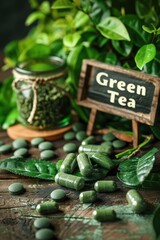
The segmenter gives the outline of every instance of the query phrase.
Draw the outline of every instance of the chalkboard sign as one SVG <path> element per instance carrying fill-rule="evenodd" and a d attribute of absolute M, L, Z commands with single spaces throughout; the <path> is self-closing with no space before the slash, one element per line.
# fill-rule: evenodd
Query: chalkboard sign
<path fill-rule="evenodd" d="M 93 60 L 84 60 L 83 62 L 81 74 L 79 83 L 78 96 L 78 104 L 92 109 L 90 118 L 92 126 L 89 126 L 91 134 L 97 110 L 125 117 L 132 120 L 150 125 L 154 125 L 156 120 L 156 116 L 159 96 L 160 84 L 160 79 L 151 75 L 136 71 L 126 69 L 116 66 L 106 64 Z M 134 126 L 135 128 L 135 121 Z"/>

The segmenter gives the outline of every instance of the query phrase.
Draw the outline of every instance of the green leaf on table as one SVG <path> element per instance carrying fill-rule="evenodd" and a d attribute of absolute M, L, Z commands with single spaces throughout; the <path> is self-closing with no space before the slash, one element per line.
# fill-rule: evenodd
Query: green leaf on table
<path fill-rule="evenodd" d="M 137 169 L 137 175 L 139 182 L 143 182 L 145 179 L 149 174 L 153 167 L 153 166 L 155 159 L 155 153 L 159 152 L 157 148 L 153 148 L 153 149 L 144 155 L 138 160 Z"/>
<path fill-rule="evenodd" d="M 156 235 L 156 239 L 159 239 L 160 235 L 160 203 L 154 212 L 152 222 L 153 227 Z"/>
<path fill-rule="evenodd" d="M 97 25 L 97 27 L 98 29 L 103 36 L 109 39 L 116 40 L 125 40 L 130 41 L 130 37 L 126 28 L 124 24 L 118 18 L 114 17 L 108 17 L 104 19 Z"/>
<path fill-rule="evenodd" d="M 141 47 L 138 51 L 135 57 L 136 64 L 139 69 L 142 70 L 142 69 L 146 63 L 147 63 L 153 60 L 156 55 L 156 49 L 155 45 L 151 43 L 152 44 L 147 44 Z"/>
<path fill-rule="evenodd" d="M 9 158 L 0 162 L 0 169 L 6 170 L 8 171 L 16 174 L 30 177 L 43 179 L 48 180 L 54 180 L 54 178 L 57 172 L 55 164 L 48 161 L 37 160 L 33 159 L 15 158 Z"/>
<path fill-rule="evenodd" d="M 160 190 L 160 173 L 153 173 L 151 172 L 146 178 L 140 186 L 141 188 L 145 189 L 149 189 L 154 190 L 152 189 L 156 190 Z"/>
<path fill-rule="evenodd" d="M 153 167 L 154 159 L 155 159 L 154 155 L 158 152 L 158 149 L 157 148 L 153 148 L 148 152 L 146 154 L 139 158 L 135 157 L 131 157 L 131 158 L 119 164 L 118 171 L 117 175 L 118 179 L 126 185 L 132 187 L 136 186 L 140 186 L 146 179 L 145 186 L 147 186 L 147 182 L 149 179 L 149 175 Z M 150 183 L 151 182 L 148 182 L 148 186 Z"/>

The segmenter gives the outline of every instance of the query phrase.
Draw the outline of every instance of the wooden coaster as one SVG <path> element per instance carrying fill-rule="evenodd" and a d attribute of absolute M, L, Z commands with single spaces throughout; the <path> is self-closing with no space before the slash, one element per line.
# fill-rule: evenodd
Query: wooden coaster
<path fill-rule="evenodd" d="M 72 126 L 73 125 L 69 125 L 65 127 L 57 129 L 51 130 L 41 130 L 39 131 L 27 128 L 19 124 L 12 126 L 11 127 L 7 129 L 7 133 L 10 138 L 15 139 L 19 138 L 23 138 L 29 141 L 33 139 L 34 138 L 41 137 L 47 140 L 55 140 L 63 138 L 64 133 L 70 130 Z"/>

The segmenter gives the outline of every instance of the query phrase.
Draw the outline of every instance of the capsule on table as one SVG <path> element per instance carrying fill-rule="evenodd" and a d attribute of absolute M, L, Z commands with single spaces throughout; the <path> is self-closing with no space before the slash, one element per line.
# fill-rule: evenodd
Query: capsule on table
<path fill-rule="evenodd" d="M 70 174 L 60 172 L 56 174 L 55 178 L 55 182 L 60 185 L 63 186 L 73 189 L 77 190 L 81 190 L 84 187 L 85 183 L 84 179 L 82 177 L 78 177 Z"/>
<path fill-rule="evenodd" d="M 88 144 L 90 145 L 85 145 L 83 146 L 81 145 L 78 150 L 79 152 L 79 153 L 83 152 L 87 153 L 92 152 L 96 153 L 94 152 L 102 153 L 106 155 L 111 155 L 112 153 L 112 146 L 108 146 L 96 145 L 92 145 Z"/>
<path fill-rule="evenodd" d="M 113 192 L 117 190 L 117 185 L 115 181 L 111 180 L 99 180 L 101 181 L 97 181 L 94 185 L 94 189 L 98 192 Z"/>
<path fill-rule="evenodd" d="M 41 202 L 41 203 L 37 205 L 36 210 L 41 214 L 50 214 L 58 212 L 59 208 L 59 206 L 57 202 L 53 201 L 44 201 L 46 202 Z"/>
<path fill-rule="evenodd" d="M 92 190 L 88 191 L 85 191 L 80 193 L 79 198 L 80 202 L 83 203 L 92 203 L 96 201 L 97 197 L 96 192 Z"/>
<path fill-rule="evenodd" d="M 98 221 L 102 222 L 111 221 L 115 221 L 116 219 L 116 213 L 113 209 L 109 208 L 97 208 L 97 209 L 93 211 L 93 218 L 97 220 Z"/>
<path fill-rule="evenodd" d="M 91 160 L 92 160 L 96 163 L 104 168 L 108 169 L 109 170 L 113 168 L 115 164 L 114 163 L 108 156 L 101 153 L 93 153 L 91 156 Z"/>
<path fill-rule="evenodd" d="M 60 168 L 60 172 L 68 173 L 72 173 L 74 170 L 77 164 L 76 155 L 77 154 L 72 153 L 71 153 L 67 154 L 67 155 L 62 163 L 61 167 Z"/>
<path fill-rule="evenodd" d="M 80 171 L 83 176 L 88 177 L 92 175 L 93 167 L 87 154 L 85 153 L 81 153 L 77 156 L 77 160 L 78 166 Z"/>
<path fill-rule="evenodd" d="M 81 144 L 82 145 L 84 146 L 85 145 L 91 144 L 95 143 L 95 137 L 93 136 L 89 136 L 83 140 Z"/>
<path fill-rule="evenodd" d="M 133 211 L 136 213 L 141 213 L 145 211 L 147 207 L 147 203 L 146 202 L 142 196 L 137 190 L 133 189 L 132 189 L 128 191 L 126 195 L 126 198 Z"/>

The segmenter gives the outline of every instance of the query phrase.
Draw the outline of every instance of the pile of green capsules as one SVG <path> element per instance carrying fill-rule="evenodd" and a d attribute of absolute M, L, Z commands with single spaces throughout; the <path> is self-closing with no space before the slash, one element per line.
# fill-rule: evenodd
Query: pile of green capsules
<path fill-rule="evenodd" d="M 0 153 L 3 154 L 13 153 L 13 157 L 28 157 L 29 155 L 29 148 L 31 147 L 35 147 L 39 149 L 40 153 L 40 159 L 47 160 L 53 159 L 56 155 L 54 149 L 53 142 L 49 141 L 47 141 L 43 138 L 39 138 L 41 137 L 37 138 L 34 138 L 32 139 L 30 144 L 24 139 L 23 138 L 19 138 L 15 140 L 10 144 L 5 144 L 4 142 L 0 141 Z"/>

